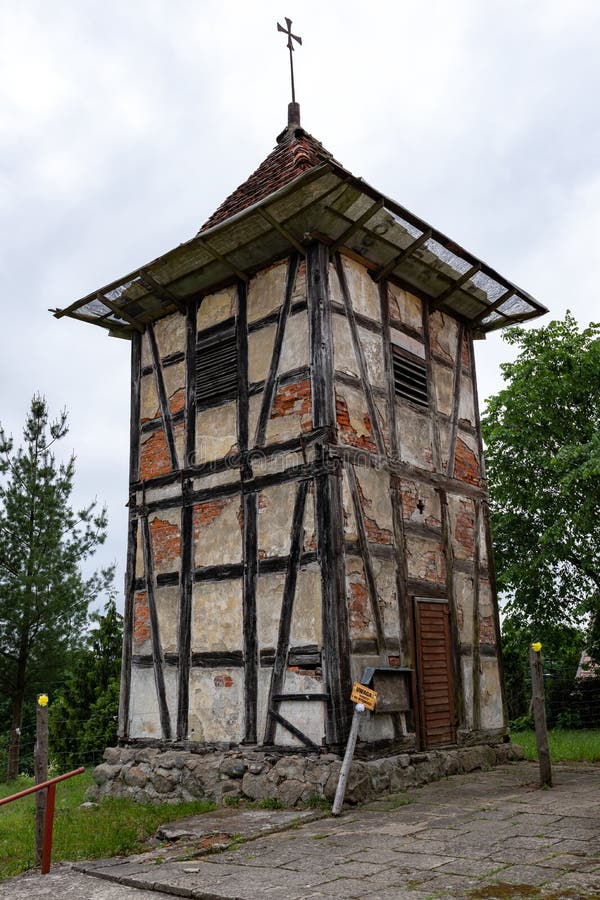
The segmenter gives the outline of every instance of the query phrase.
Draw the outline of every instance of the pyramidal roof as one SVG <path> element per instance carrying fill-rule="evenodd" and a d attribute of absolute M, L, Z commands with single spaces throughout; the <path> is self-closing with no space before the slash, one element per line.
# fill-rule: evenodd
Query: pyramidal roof
<path fill-rule="evenodd" d="M 278 136 L 276 146 L 255 171 L 223 201 L 217 209 L 201 227 L 199 234 L 223 222 L 232 216 L 262 200 L 306 171 L 328 161 L 336 162 L 332 154 L 315 138 L 296 124 L 291 124 Z"/>
<path fill-rule="evenodd" d="M 56 317 L 68 316 L 106 328 L 113 336 L 128 337 L 134 331 L 143 332 L 147 324 L 177 310 L 184 314 L 190 303 L 234 279 L 249 280 L 259 269 L 287 256 L 293 249 L 304 256 L 312 240 L 324 242 L 332 254 L 339 250 L 359 260 L 377 282 L 388 279 L 438 308 L 464 319 L 477 335 L 536 317 L 547 311 L 538 301 L 439 231 L 344 168 L 322 144 L 300 126 L 299 105 L 292 102 L 288 108 L 288 125 L 277 139 L 274 149 L 242 185 L 223 201 L 193 238 L 62 309 L 51 310 Z"/>

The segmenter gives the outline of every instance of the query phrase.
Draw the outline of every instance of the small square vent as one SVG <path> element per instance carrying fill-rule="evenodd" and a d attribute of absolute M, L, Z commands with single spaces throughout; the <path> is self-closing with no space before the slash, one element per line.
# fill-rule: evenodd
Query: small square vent
<path fill-rule="evenodd" d="M 213 406 L 237 397 L 238 371 L 236 336 L 234 328 L 197 343 L 196 352 L 196 402 L 197 408 Z"/>
<path fill-rule="evenodd" d="M 414 357 L 409 357 L 405 355 L 394 346 L 392 346 L 394 378 L 394 387 L 396 395 L 423 407 L 428 407 L 427 375 L 425 363 Z"/>

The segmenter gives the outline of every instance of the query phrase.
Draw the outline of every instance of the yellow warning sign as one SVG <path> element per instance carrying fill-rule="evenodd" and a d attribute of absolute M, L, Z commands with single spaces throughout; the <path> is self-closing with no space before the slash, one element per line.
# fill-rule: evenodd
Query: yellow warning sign
<path fill-rule="evenodd" d="M 374 710 L 377 698 L 377 692 L 359 683 L 355 683 L 354 682 L 350 700 L 355 703 L 361 703 L 369 710 Z"/>

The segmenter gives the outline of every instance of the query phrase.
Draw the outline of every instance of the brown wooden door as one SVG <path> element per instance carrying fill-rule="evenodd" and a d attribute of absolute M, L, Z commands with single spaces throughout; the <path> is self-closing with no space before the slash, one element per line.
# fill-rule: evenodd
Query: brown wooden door
<path fill-rule="evenodd" d="M 453 684 L 451 662 L 451 649 L 448 602 L 444 601 L 417 599 L 415 604 L 416 610 L 415 620 L 417 641 L 418 683 L 418 694 L 422 744 L 426 747 L 456 743 L 456 732 Z"/>

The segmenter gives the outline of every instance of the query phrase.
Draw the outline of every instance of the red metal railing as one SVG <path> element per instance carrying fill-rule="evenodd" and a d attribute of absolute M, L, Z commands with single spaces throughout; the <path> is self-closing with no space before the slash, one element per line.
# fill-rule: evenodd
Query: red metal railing
<path fill-rule="evenodd" d="M 0 806 L 47 788 L 46 807 L 45 811 L 41 868 L 42 874 L 46 874 L 50 871 L 52 843 L 56 784 L 84 772 L 85 768 L 81 767 L 77 769 L 14 794 L 0 800 Z"/>

